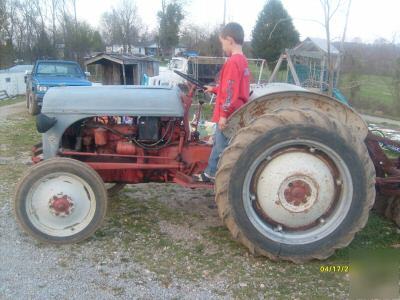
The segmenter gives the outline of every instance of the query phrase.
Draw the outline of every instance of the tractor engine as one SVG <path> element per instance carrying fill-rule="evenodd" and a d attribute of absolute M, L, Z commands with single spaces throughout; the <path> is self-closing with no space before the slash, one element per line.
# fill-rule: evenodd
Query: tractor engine
<path fill-rule="evenodd" d="M 62 155 L 67 157 L 71 155 L 95 167 L 105 182 L 127 182 L 131 183 L 147 181 L 148 180 L 162 182 L 171 180 L 171 169 L 159 169 L 155 167 L 151 169 L 152 165 L 174 161 L 179 165 L 179 150 L 184 138 L 184 131 L 182 118 L 168 117 L 156 117 L 148 116 L 144 117 L 128 116 L 106 116 L 86 119 L 69 127 L 65 132 L 62 139 Z M 129 166 L 129 163 L 145 166 L 141 169 Z M 110 169 L 104 166 L 114 164 Z"/>
<path fill-rule="evenodd" d="M 156 117 L 96 117 L 84 121 L 78 125 L 70 127 L 66 132 L 63 140 L 64 148 L 73 149 L 77 151 L 90 152 L 95 152 L 101 154 L 138 155 L 144 156 L 146 152 L 156 156 L 158 150 L 165 147 L 170 144 L 178 141 L 180 136 L 181 122 L 180 118 Z"/>

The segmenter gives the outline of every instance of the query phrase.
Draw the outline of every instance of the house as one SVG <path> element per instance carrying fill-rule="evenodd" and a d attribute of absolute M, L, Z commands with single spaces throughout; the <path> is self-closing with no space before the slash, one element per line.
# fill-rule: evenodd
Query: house
<path fill-rule="evenodd" d="M 150 55 L 157 56 L 159 51 L 158 52 L 158 47 L 157 43 L 153 42 L 144 42 L 142 43 L 137 43 L 133 46 L 132 51 L 133 54 L 137 54 Z"/>
<path fill-rule="evenodd" d="M 159 54 L 157 42 L 139 42 L 128 47 L 128 50 L 125 50 L 123 45 L 116 45 L 116 44 L 109 46 L 106 47 L 106 53 L 121 53 L 137 54 L 151 56 L 156 56 Z"/>
<path fill-rule="evenodd" d="M 100 82 L 104 85 L 137 85 L 144 84 L 145 78 L 158 75 L 159 73 L 159 61 L 149 56 L 137 54 L 105 53 L 100 53 L 85 59 L 84 65 L 85 63 L 86 70 L 90 71 L 94 80 Z"/>
<path fill-rule="evenodd" d="M 106 47 L 106 53 L 121 53 L 137 54 L 151 56 L 159 56 L 160 52 L 159 48 L 158 43 L 153 41 L 154 42 L 137 42 L 132 45 L 127 47 L 128 49 L 122 45 L 118 45 L 116 44 Z M 173 56 L 177 56 L 183 54 L 187 51 L 187 47 L 183 45 L 179 45 L 171 49 Z"/>
<path fill-rule="evenodd" d="M 178 46 L 174 48 L 174 56 L 177 56 L 186 52 L 187 51 L 187 47 L 182 45 L 178 45 Z"/>
<path fill-rule="evenodd" d="M 0 91 L 5 91 L 9 96 L 22 95 L 26 94 L 26 88 L 25 79 L 26 71 L 32 71 L 34 65 L 17 65 L 7 69 L 0 70 Z"/>

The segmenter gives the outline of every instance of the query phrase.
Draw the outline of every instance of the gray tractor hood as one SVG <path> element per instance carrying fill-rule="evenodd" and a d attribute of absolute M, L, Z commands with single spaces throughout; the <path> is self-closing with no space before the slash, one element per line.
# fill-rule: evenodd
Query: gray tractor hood
<path fill-rule="evenodd" d="M 68 114 L 81 115 L 123 115 L 146 116 L 158 116 L 183 117 L 184 112 L 180 97 L 178 88 L 162 87 L 134 86 L 117 86 L 99 86 L 77 87 L 68 86 L 50 88 L 45 95 L 43 102 L 42 113 L 55 116 Z"/>

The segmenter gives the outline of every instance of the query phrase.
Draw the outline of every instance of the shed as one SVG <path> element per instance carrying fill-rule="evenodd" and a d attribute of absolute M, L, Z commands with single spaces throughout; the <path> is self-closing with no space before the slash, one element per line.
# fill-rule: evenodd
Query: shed
<path fill-rule="evenodd" d="M 26 93 L 26 88 L 25 79 L 26 71 L 32 71 L 34 65 L 17 65 L 7 69 L 0 70 L 0 91 L 5 91 L 9 96 L 22 95 Z"/>
<path fill-rule="evenodd" d="M 144 83 L 146 77 L 155 76 L 159 74 L 159 61 L 151 56 L 114 53 L 99 53 L 92 57 L 85 59 L 84 63 L 87 70 L 91 72 L 95 81 L 101 82 L 104 85 L 139 85 Z"/>
<path fill-rule="evenodd" d="M 328 57 L 327 42 L 325 39 L 308 37 L 294 48 L 285 50 L 280 57 L 276 66 L 269 80 L 269 82 L 275 81 L 280 69 L 282 61 L 287 61 L 286 82 L 293 83 L 304 87 L 313 88 L 317 88 L 321 90 L 326 90 L 328 79 L 328 71 L 327 62 Z M 334 67 L 334 87 L 336 84 L 338 65 L 340 61 L 340 51 L 335 46 L 331 44 L 330 51 L 331 62 Z"/>

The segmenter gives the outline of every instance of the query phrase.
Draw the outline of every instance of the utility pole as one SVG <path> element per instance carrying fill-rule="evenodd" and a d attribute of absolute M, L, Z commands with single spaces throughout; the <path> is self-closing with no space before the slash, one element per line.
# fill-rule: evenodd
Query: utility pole
<path fill-rule="evenodd" d="M 223 26 L 225 26 L 226 22 L 226 0 L 224 0 L 224 7 L 223 22 Z"/>

